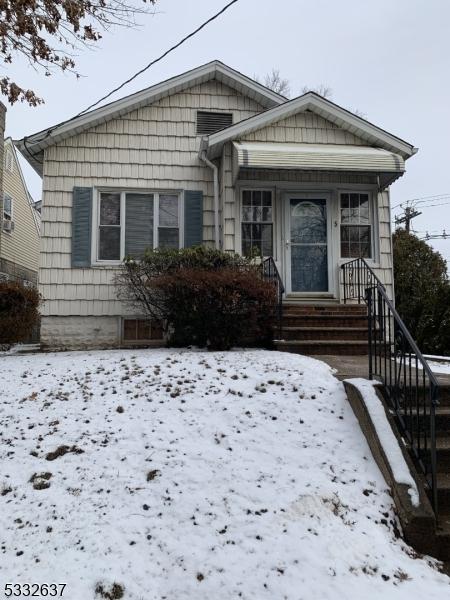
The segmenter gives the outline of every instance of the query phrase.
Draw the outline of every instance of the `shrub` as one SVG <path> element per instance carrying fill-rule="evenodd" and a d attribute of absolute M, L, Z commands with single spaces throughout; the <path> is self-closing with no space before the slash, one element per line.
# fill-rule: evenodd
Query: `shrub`
<path fill-rule="evenodd" d="M 274 286 L 263 280 L 259 268 L 246 258 L 200 247 L 186 250 L 158 250 L 146 253 L 140 263 L 130 260 L 125 261 L 122 272 L 116 280 L 119 290 L 119 297 L 128 301 L 152 319 L 164 321 L 169 338 L 169 344 L 178 346 L 195 345 L 212 349 L 223 350 L 252 341 L 266 346 L 271 341 L 276 299 Z"/>
<path fill-rule="evenodd" d="M 36 288 L 32 287 L 26 287 L 22 283 L 9 281 L 0 281 L 0 344 L 12 344 L 24 341 L 30 335 L 33 328 L 39 321 L 39 312 L 40 296 Z"/>
<path fill-rule="evenodd" d="M 422 352 L 433 354 L 450 354 L 450 283 L 448 278 L 446 262 L 440 254 L 414 235 L 400 229 L 393 234 L 394 268 L 394 285 L 397 310 L 407 326 Z"/>

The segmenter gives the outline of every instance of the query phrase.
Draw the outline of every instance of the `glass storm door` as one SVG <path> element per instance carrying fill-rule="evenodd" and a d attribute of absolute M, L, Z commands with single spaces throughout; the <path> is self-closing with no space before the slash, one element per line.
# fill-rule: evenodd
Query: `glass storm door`
<path fill-rule="evenodd" d="M 290 240 L 287 245 L 288 249 L 287 258 L 290 269 L 291 293 L 329 292 L 328 269 L 327 211 L 327 199 L 307 199 L 289 198 L 289 220 Z"/>

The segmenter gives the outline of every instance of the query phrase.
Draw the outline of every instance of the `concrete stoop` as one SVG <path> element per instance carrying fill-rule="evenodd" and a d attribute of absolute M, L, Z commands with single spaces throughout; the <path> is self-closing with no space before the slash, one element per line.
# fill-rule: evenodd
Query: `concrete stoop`
<path fill-rule="evenodd" d="M 274 342 L 277 350 L 310 355 L 326 355 L 330 354 L 347 355 L 368 355 L 368 340 L 367 307 L 360 305 L 318 305 L 305 305 L 284 303 L 280 339 Z"/>

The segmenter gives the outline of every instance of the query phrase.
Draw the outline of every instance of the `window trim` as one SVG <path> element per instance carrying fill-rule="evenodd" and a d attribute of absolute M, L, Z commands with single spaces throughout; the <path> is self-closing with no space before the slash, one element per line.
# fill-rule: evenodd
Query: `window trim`
<path fill-rule="evenodd" d="M 4 223 L 7 221 L 13 224 L 14 212 L 14 200 L 12 196 L 4 191 L 2 202 L 2 208 L 1 217 L 2 229 L 3 233 L 11 235 L 12 229 L 9 231 L 4 230 Z M 11 202 L 11 209 L 8 214 L 5 210 L 5 199 L 7 196 Z M 8 215 L 8 218 L 5 218 L 5 214 Z"/>
<path fill-rule="evenodd" d="M 153 195 L 154 199 L 153 240 L 153 249 L 158 248 L 159 240 L 158 230 L 159 226 L 159 195 L 172 195 L 178 197 L 179 247 L 180 249 L 184 247 L 184 193 L 180 190 L 161 190 L 122 188 L 102 188 L 94 188 L 93 201 L 91 243 L 91 266 L 117 266 L 121 264 L 125 257 L 126 194 L 132 194 Z M 99 242 L 100 212 L 100 198 L 102 193 L 116 193 L 120 194 L 120 260 L 103 260 L 99 258 Z"/>
<path fill-rule="evenodd" d="M 372 190 L 364 189 L 359 190 L 353 189 L 338 189 L 338 259 L 341 264 L 359 258 L 357 257 L 343 257 L 341 253 L 342 249 L 342 238 L 341 236 L 342 226 L 352 226 L 351 223 L 342 223 L 341 218 L 342 214 L 341 209 L 341 196 L 344 194 L 356 194 L 360 195 L 365 194 L 368 196 L 369 206 L 369 224 L 353 224 L 355 226 L 364 226 L 368 225 L 370 228 L 370 246 L 371 256 L 363 259 L 374 265 L 376 263 L 377 247 L 375 241 L 376 234 L 378 235 L 376 226 L 374 194 Z"/>
<path fill-rule="evenodd" d="M 243 215 L 243 192 L 248 191 L 271 192 L 272 208 L 272 221 L 261 221 L 261 223 L 272 225 L 272 255 L 275 259 L 276 251 L 276 227 L 277 225 L 275 209 L 276 192 L 275 188 L 268 186 L 243 186 L 239 188 L 239 200 L 238 204 L 239 216 L 238 239 L 236 245 L 240 252 L 241 256 L 244 256 L 243 251 L 243 246 L 242 225 L 245 223 L 258 223 L 254 221 L 244 221 L 242 217 Z M 268 257 L 259 257 L 263 259 Z"/>

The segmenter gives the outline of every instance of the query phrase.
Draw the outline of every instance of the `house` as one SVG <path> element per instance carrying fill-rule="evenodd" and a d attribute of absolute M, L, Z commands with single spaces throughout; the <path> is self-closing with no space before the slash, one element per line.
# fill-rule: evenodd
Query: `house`
<path fill-rule="evenodd" d="M 417 151 L 412 145 L 311 91 L 290 101 L 217 60 L 18 141 L 17 146 L 43 179 L 40 289 L 44 298 L 41 332 L 43 346 L 55 348 L 112 347 L 135 341 L 149 341 L 153 334 L 145 322 L 117 299 L 113 276 L 125 255 L 139 256 L 146 247 L 181 247 L 207 243 L 231 252 L 247 253 L 256 249 L 263 256 L 272 256 L 284 283 L 286 300 L 313 303 L 338 303 L 343 300 L 338 267 L 354 257 L 365 257 L 393 297 L 393 282 L 389 186 L 405 172 L 405 161 Z"/>
<path fill-rule="evenodd" d="M 24 282 L 28 284 L 37 285 L 39 263 L 40 217 L 34 207 L 34 203 L 27 188 L 15 147 L 10 137 L 3 143 L 3 176 L 0 182 L 0 208 L 1 212 L 0 227 L 0 279 L 12 279 Z M 0 139 L 3 141 L 3 135 Z"/>

